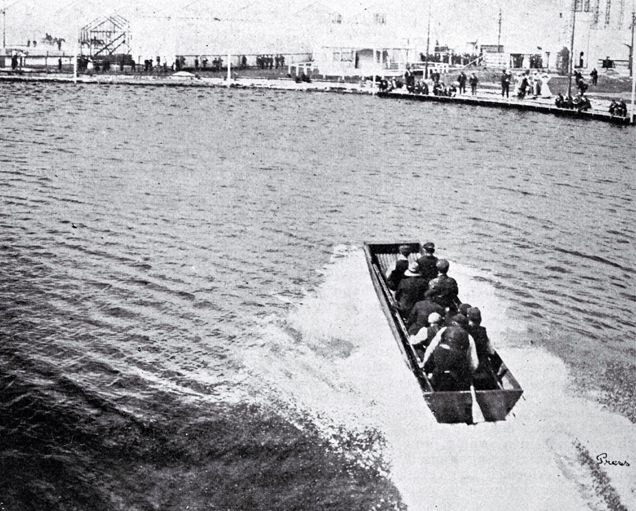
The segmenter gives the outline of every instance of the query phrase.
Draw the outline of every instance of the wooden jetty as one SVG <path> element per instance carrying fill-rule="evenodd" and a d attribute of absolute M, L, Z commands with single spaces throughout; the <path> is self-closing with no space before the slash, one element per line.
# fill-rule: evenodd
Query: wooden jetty
<path fill-rule="evenodd" d="M 550 104 L 543 100 L 537 100 L 529 98 L 523 99 L 510 98 L 506 99 L 493 97 L 489 98 L 482 95 L 474 96 L 469 95 L 453 96 L 453 97 L 411 93 L 405 90 L 377 92 L 377 96 L 381 98 L 397 99 L 413 101 L 424 101 L 497 108 L 512 109 L 542 113 L 585 120 L 596 120 L 621 125 L 631 125 L 630 117 L 613 116 L 608 113 L 595 110 L 581 111 L 570 109 L 557 108 L 554 104 Z"/>

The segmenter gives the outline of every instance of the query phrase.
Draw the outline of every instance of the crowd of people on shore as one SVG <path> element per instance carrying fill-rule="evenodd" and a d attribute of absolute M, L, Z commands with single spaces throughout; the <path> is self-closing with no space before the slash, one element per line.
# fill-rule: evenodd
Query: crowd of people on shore
<path fill-rule="evenodd" d="M 448 275 L 450 266 L 449 261 L 435 257 L 435 244 L 430 242 L 424 244 L 420 254 L 411 254 L 411 248 L 407 245 L 400 246 L 396 262 L 385 271 L 386 282 L 395 299 L 395 306 L 402 318 L 410 336 L 410 341 L 435 390 L 440 391 L 469 390 L 472 384 L 476 389 L 493 389 L 497 384 L 495 375 L 501 363 L 494 351 L 482 322 L 481 309 L 460 301 L 457 281 Z"/>
<path fill-rule="evenodd" d="M 260 69 L 277 69 L 281 68 L 285 66 L 285 59 L 284 55 L 256 55 L 256 67 Z M 247 59 L 245 58 L 244 66 L 247 67 Z"/>
<path fill-rule="evenodd" d="M 187 70 L 197 72 L 203 71 L 214 72 L 221 72 L 227 70 L 227 64 L 222 56 L 209 56 L 201 55 L 192 57 L 178 56 L 170 61 L 165 57 L 148 58 L 138 62 L 131 58 L 121 58 L 113 62 L 108 58 L 101 58 L 85 56 L 78 57 L 78 72 L 90 74 L 110 71 L 111 65 L 118 66 L 121 73 L 126 69 L 133 73 L 162 74 Z M 249 65 L 247 56 L 239 55 L 236 62 L 231 66 L 243 70 L 253 67 L 263 70 L 285 68 L 285 55 L 257 55 L 253 63 Z M 12 60 L 12 66 L 14 70 L 22 66 L 21 57 L 16 55 Z M 62 69 L 60 57 L 58 68 Z"/>
<path fill-rule="evenodd" d="M 582 74 L 578 71 L 575 71 L 575 76 L 574 76 L 577 89 L 576 95 L 573 98 L 569 92 L 564 95 L 559 93 L 555 99 L 555 106 L 558 108 L 569 109 L 573 109 L 579 112 L 586 111 L 591 109 L 591 103 L 585 94 L 588 89 L 588 85 L 583 78 Z M 593 79 L 593 83 L 595 84 L 598 76 L 595 68 L 591 75 Z"/>
<path fill-rule="evenodd" d="M 541 75 L 536 70 L 531 74 L 529 69 L 514 78 L 511 71 L 504 69 L 501 76 L 501 93 L 502 97 L 509 97 L 510 85 L 515 84 L 515 94 L 518 99 L 523 99 L 527 97 L 531 97 L 535 99 L 540 96 L 545 95 L 550 95 L 547 85 L 549 78 L 547 75 Z"/>
<path fill-rule="evenodd" d="M 381 78 L 379 82 L 379 90 L 388 92 L 395 89 L 406 88 L 407 91 L 416 94 L 429 95 L 432 89 L 433 95 L 438 96 L 454 97 L 458 94 L 462 94 L 466 92 L 466 82 L 470 84 L 472 95 L 476 95 L 479 81 L 477 74 L 473 72 L 469 77 L 462 71 L 458 77 L 456 82 L 446 83 L 441 80 L 441 75 L 438 70 L 434 69 L 430 73 L 431 86 L 423 79 L 416 80 L 415 75 L 408 63 L 403 77 Z"/>
<path fill-rule="evenodd" d="M 628 115 L 628 111 L 626 103 L 621 99 L 619 100 L 612 100 L 609 107 L 609 112 L 612 116 L 625 117 Z"/>
<path fill-rule="evenodd" d="M 568 92 L 564 95 L 560 93 L 556 95 L 555 101 L 555 105 L 557 108 L 568 109 L 576 110 L 580 112 L 585 111 L 591 109 L 591 104 L 588 98 L 582 93 L 578 92 L 573 98 Z"/>
<path fill-rule="evenodd" d="M 447 83 L 441 80 L 441 75 L 437 69 L 433 69 L 430 74 L 431 87 L 425 79 L 417 79 L 411 68 L 407 63 L 406 69 L 402 77 L 381 78 L 379 84 L 379 90 L 384 92 L 404 88 L 411 93 L 427 95 L 432 91 L 433 95 L 440 96 L 454 97 L 460 94 L 465 94 L 467 83 L 470 87 L 471 96 L 477 95 L 477 89 L 480 79 L 474 71 L 468 75 L 462 70 L 454 81 Z M 510 86 L 514 87 L 514 94 L 519 100 L 531 96 L 536 99 L 540 95 L 551 95 L 546 83 L 550 78 L 546 75 L 540 75 L 537 70 L 531 75 L 529 69 L 515 77 L 510 70 L 504 69 L 501 75 L 501 97 L 510 98 Z"/>
<path fill-rule="evenodd" d="M 473 72 L 469 76 L 462 70 L 454 81 L 447 83 L 443 82 L 438 70 L 433 69 L 430 74 L 430 80 L 418 79 L 408 63 L 402 77 L 382 77 L 379 81 L 379 91 L 384 92 L 405 88 L 408 92 L 418 95 L 429 95 L 451 97 L 466 93 L 466 86 L 469 85 L 471 95 L 476 95 L 479 81 L 477 74 Z M 547 74 L 541 74 L 535 70 L 532 74 L 529 69 L 514 77 L 510 69 L 503 69 L 500 79 L 502 98 L 509 98 L 513 87 L 513 96 L 519 99 L 530 97 L 534 99 L 540 96 L 548 97 L 552 95 L 547 83 L 550 79 Z M 579 71 L 575 71 L 574 76 L 577 92 L 573 97 L 570 93 L 564 94 L 560 93 L 555 96 L 554 105 L 558 108 L 576 110 L 580 112 L 591 110 L 593 106 L 586 94 L 589 87 Z M 623 117 L 628 116 L 628 107 L 622 99 L 617 99 L 612 101 L 609 107 L 609 112 L 612 116 Z M 598 81 L 598 71 L 594 69 L 590 74 L 592 85 L 596 85 Z"/>

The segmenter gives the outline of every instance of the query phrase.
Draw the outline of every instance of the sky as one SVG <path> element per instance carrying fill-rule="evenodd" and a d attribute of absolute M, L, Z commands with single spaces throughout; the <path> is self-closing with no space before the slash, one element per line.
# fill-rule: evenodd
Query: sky
<path fill-rule="evenodd" d="M 566 16 L 569 0 L 525 0 L 521 2 L 512 2 L 501 0 L 371 0 L 364 2 L 356 0 L 260 0 L 253 2 L 246 0 L 127 0 L 78 0 L 63 2 L 56 0 L 3 0 L 6 11 L 7 43 L 27 37 L 39 38 L 44 36 L 43 32 L 55 34 L 54 19 L 59 24 L 77 23 L 78 12 L 92 19 L 92 13 L 109 13 L 121 8 L 126 9 L 138 4 L 142 10 L 175 14 L 189 5 L 208 6 L 221 12 L 226 12 L 238 6 L 252 4 L 252 9 L 267 12 L 293 13 L 312 3 L 318 3 L 341 13 L 346 17 L 366 7 L 383 10 L 401 24 L 406 30 L 425 40 L 427 34 L 430 8 L 431 41 L 449 45 L 459 51 L 464 51 L 468 42 L 477 41 L 482 44 L 497 44 L 499 32 L 499 14 L 501 10 L 501 43 L 505 45 L 537 46 L 536 41 L 554 41 L 563 35 L 557 26 L 564 23 L 558 14 L 563 11 Z"/>

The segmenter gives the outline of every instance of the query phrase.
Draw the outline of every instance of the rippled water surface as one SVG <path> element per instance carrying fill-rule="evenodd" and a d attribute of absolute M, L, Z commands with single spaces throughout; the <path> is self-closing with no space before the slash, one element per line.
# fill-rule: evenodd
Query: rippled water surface
<path fill-rule="evenodd" d="M 500 493 L 518 468 L 518 483 L 535 477 L 543 490 L 552 483 L 555 498 L 576 495 L 575 509 L 629 509 L 634 502 L 636 395 L 635 288 L 634 128 L 491 109 L 385 100 L 374 97 L 274 91 L 2 83 L 0 193 L 0 503 L 8 509 L 306 509 L 427 509 L 422 500 L 441 509 L 460 509 L 473 498 L 485 509 L 546 509 L 543 501 L 524 498 L 521 490 Z M 527 402 L 505 423 L 472 428 L 436 425 L 423 405 L 417 386 L 402 364 L 370 284 L 361 250 L 364 240 L 434 240 L 460 282 L 460 295 L 482 308 L 484 323 L 526 391 Z M 465 452 L 487 465 L 493 454 L 479 451 L 487 444 L 501 454 L 501 479 L 482 496 L 425 489 L 412 475 L 441 466 L 460 474 Z M 595 449 L 611 449 L 602 441 L 604 427 L 616 458 L 633 460 L 629 469 L 598 467 Z M 541 448 L 523 442 L 531 432 Z"/>

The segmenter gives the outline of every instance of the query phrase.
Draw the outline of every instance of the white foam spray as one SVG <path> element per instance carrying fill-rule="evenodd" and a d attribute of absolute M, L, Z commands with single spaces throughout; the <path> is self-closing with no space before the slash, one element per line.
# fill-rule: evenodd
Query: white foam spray
<path fill-rule="evenodd" d="M 374 293 L 361 249 L 338 247 L 332 264 L 326 270 L 324 284 L 285 320 L 271 318 L 262 324 L 261 347 L 248 353 L 246 361 L 253 374 L 264 380 L 263 388 L 271 388 L 294 415 L 311 418 L 336 448 L 344 449 L 363 463 L 373 463 L 379 456 L 388 461 L 388 472 L 410 510 L 511 510 L 636 509 L 636 427 L 625 418 L 602 409 L 600 405 L 572 393 L 566 367 L 558 358 L 528 345 L 526 325 L 510 322 L 506 304 L 498 298 L 493 288 L 474 278 L 478 273 L 453 263 L 452 274 L 459 281 L 462 299 L 480 308 L 493 343 L 526 392 L 506 422 L 482 423 L 475 426 L 437 424 L 425 404 L 417 382 L 404 363 Z M 378 431 L 385 440 L 382 446 L 341 444 L 342 429 L 352 432 Z M 606 452 L 610 460 L 630 461 L 630 466 L 598 466 L 595 456 Z"/>

